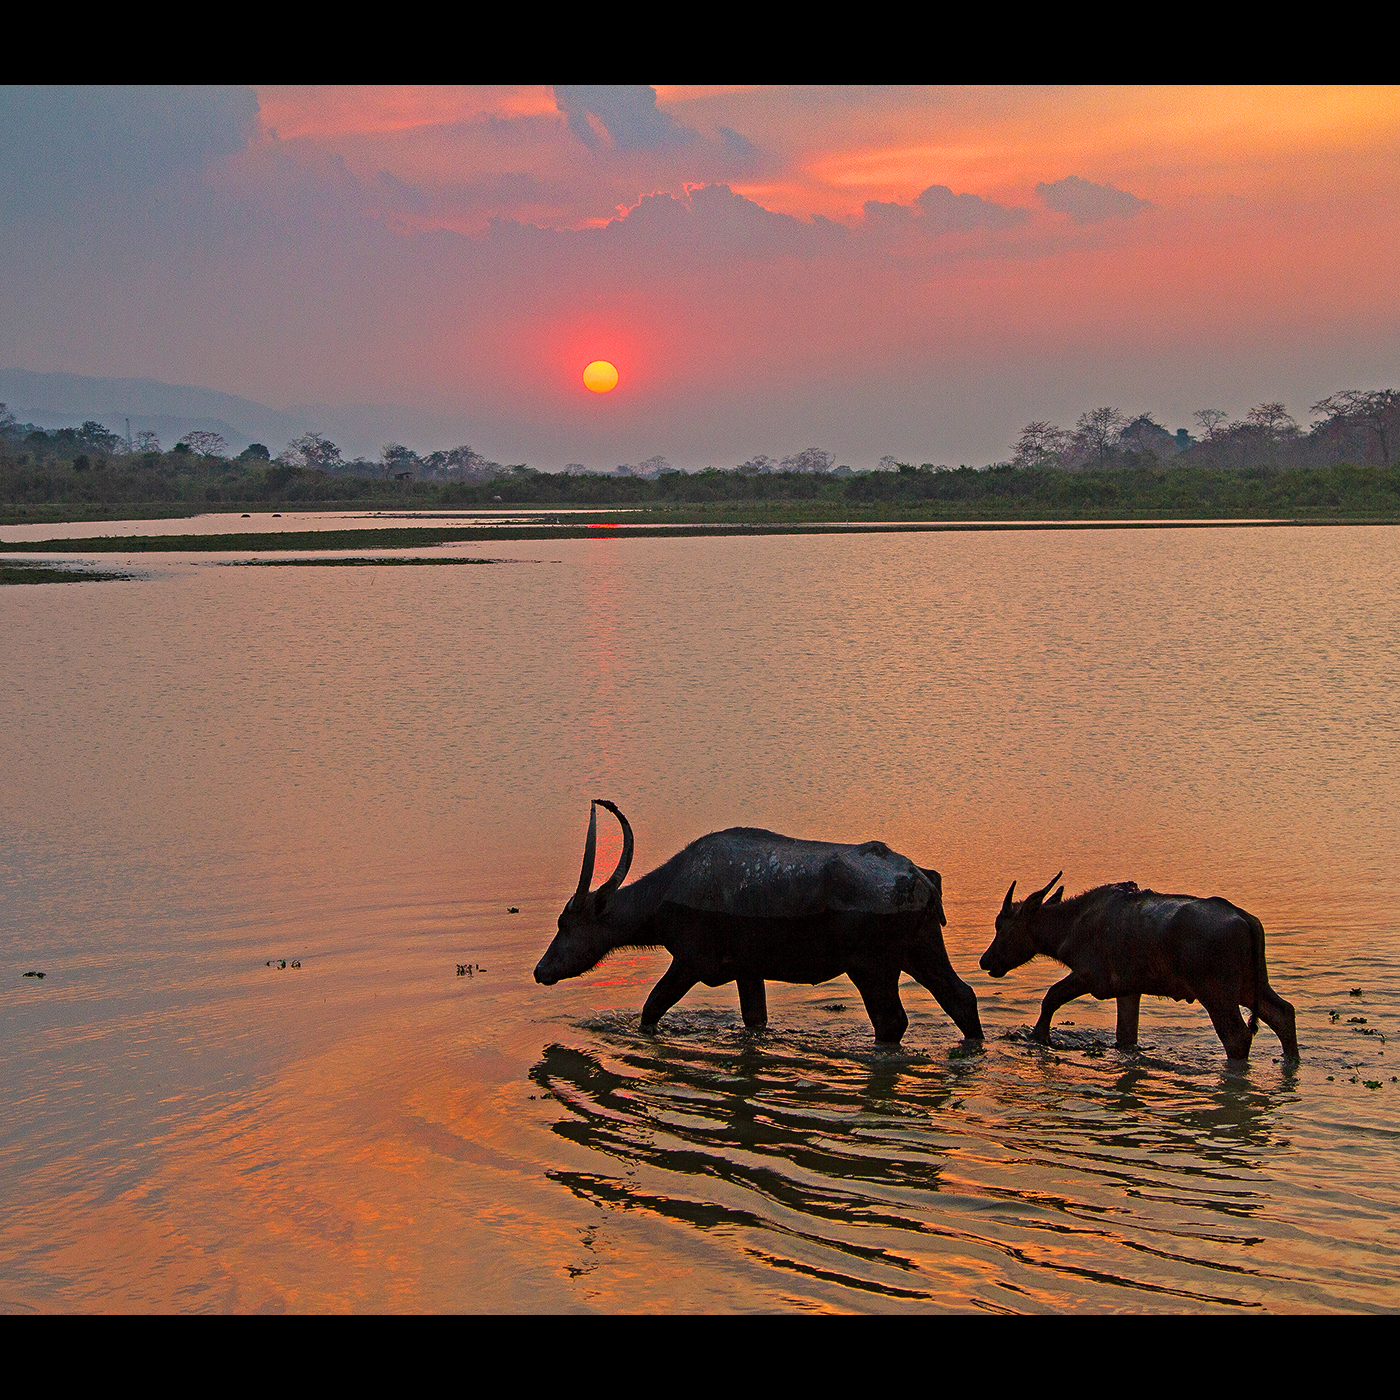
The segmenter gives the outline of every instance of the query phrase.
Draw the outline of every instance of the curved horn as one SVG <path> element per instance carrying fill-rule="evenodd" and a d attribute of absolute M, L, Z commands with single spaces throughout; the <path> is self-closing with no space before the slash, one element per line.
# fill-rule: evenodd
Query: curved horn
<path fill-rule="evenodd" d="M 592 879 L 596 855 L 597 832 L 596 813 L 596 803 L 590 806 L 590 818 L 579 884 L 573 902 L 577 908 L 582 905 L 583 899 L 587 896 Z"/>
<path fill-rule="evenodd" d="M 1011 909 L 1013 900 L 1013 895 L 1016 884 L 1016 880 L 1013 880 L 1006 894 L 1002 908 L 1002 913 L 1007 913 Z"/>
<path fill-rule="evenodd" d="M 1026 904 L 1029 908 L 1034 908 L 1039 906 L 1048 894 L 1055 886 L 1064 872 L 1057 872 L 1045 886 L 1027 897 Z"/>
<path fill-rule="evenodd" d="M 633 856 L 634 842 L 632 830 L 625 816 L 615 804 L 605 799 L 597 799 L 596 803 L 611 811 L 619 821 L 622 829 L 623 843 L 621 855 L 617 866 L 613 873 L 599 889 L 598 895 L 610 894 L 619 887 L 629 871 Z"/>

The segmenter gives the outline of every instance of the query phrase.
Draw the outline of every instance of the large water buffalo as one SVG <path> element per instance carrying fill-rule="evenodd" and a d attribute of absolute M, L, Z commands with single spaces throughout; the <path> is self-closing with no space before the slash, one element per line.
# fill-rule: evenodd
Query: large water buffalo
<path fill-rule="evenodd" d="M 849 845 L 797 840 L 759 829 L 735 828 L 702 837 L 630 886 L 621 887 L 632 860 L 634 834 L 616 805 L 599 798 L 592 806 L 579 885 L 559 917 L 557 934 L 535 969 L 535 981 L 548 985 L 587 972 L 617 947 L 666 947 L 674 961 L 646 1000 L 640 1022 L 649 1029 L 699 981 L 710 987 L 737 981 L 744 1023 L 754 1029 L 767 1023 L 765 980 L 818 984 L 845 972 L 859 990 L 880 1043 L 898 1044 L 909 1024 L 897 990 L 901 972 L 908 972 L 929 990 L 968 1038 L 982 1038 L 976 995 L 953 971 L 944 946 L 940 876 L 877 842 Z M 617 868 L 604 884 L 590 892 L 596 849 L 596 808 L 611 810 L 622 826 L 623 848 Z"/>
<path fill-rule="evenodd" d="M 1014 880 L 995 922 L 995 938 L 980 960 L 981 968 L 998 978 L 1040 953 L 1070 967 L 1070 974 L 1047 991 L 1032 1036 L 1048 1044 L 1051 1019 L 1060 1006 L 1081 995 L 1117 999 L 1117 1044 L 1122 1049 L 1137 1044 L 1140 1000 L 1144 994 L 1203 1003 L 1230 1059 L 1247 1059 L 1260 1017 L 1276 1032 L 1289 1059 L 1298 1057 L 1294 1009 L 1268 986 L 1264 928 L 1257 918 L 1224 899 L 1154 893 L 1131 882 L 1105 885 L 1064 900 L 1058 873 L 1045 887 L 1014 903 Z M 1238 1008 L 1249 1005 L 1252 1017 L 1246 1027 Z"/>

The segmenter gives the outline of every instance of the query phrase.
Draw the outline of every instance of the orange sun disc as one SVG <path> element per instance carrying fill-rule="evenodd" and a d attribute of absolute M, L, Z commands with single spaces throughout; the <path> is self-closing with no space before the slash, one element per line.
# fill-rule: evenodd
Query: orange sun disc
<path fill-rule="evenodd" d="M 617 386 L 619 376 L 616 369 L 609 361 L 599 360 L 588 364 L 583 373 L 583 380 L 585 387 L 596 393 L 607 393 Z"/>

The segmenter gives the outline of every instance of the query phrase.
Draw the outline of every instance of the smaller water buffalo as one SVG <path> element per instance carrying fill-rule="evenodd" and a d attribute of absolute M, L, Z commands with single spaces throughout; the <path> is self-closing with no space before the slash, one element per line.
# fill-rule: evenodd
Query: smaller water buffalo
<path fill-rule="evenodd" d="M 1288 1057 L 1298 1059 L 1294 1009 L 1268 986 L 1264 928 L 1257 918 L 1222 898 L 1159 894 L 1130 882 L 1105 885 L 1064 900 L 1058 873 L 1045 887 L 1014 903 L 1014 880 L 996 919 L 994 940 L 980 959 L 980 967 L 998 979 L 1040 953 L 1068 966 L 1072 972 L 1047 992 L 1032 1036 L 1048 1045 L 1051 1019 L 1060 1006 L 1082 995 L 1117 999 L 1117 1045 L 1128 1049 L 1137 1044 L 1140 1000 L 1144 994 L 1203 1003 L 1230 1059 L 1247 1059 L 1260 1017 L 1276 1032 Z M 1238 1008 L 1250 1006 L 1251 1017 L 1247 1027 Z"/>
<path fill-rule="evenodd" d="M 929 990 L 968 1038 L 983 1038 L 975 992 L 953 972 L 941 934 L 944 919 L 939 872 L 917 866 L 879 841 L 850 845 L 798 840 L 760 829 L 735 828 L 702 837 L 630 886 L 622 887 L 634 850 L 629 822 L 613 803 L 600 799 L 592 805 L 579 886 L 559 917 L 557 934 L 534 971 L 536 981 L 548 985 L 585 973 L 619 947 L 666 947 L 674 961 L 647 998 L 640 1022 L 649 1029 L 699 982 L 711 987 L 737 982 L 744 1022 L 753 1029 L 767 1023 L 765 980 L 818 984 L 846 972 L 860 993 L 880 1043 L 898 1044 L 908 1025 L 897 983 L 906 971 Z M 623 828 L 623 849 L 617 869 L 597 890 L 590 890 L 596 850 L 596 807 L 611 811 Z"/>

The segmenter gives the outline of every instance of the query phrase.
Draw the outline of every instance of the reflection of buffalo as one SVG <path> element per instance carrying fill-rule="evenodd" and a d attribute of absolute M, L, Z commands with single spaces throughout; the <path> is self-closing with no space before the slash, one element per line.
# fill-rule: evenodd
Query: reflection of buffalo
<path fill-rule="evenodd" d="M 1071 899 L 1063 899 L 1063 886 L 1046 898 L 1059 879 L 1058 873 L 1045 887 L 1013 904 L 1014 880 L 997 917 L 995 938 L 980 960 L 981 967 L 998 978 L 1040 953 L 1071 967 L 1070 974 L 1047 991 L 1033 1035 L 1048 1044 L 1052 1014 L 1062 1005 L 1082 995 L 1118 999 L 1117 1043 L 1122 1049 L 1136 1045 L 1141 995 L 1148 994 L 1189 1002 L 1200 999 L 1231 1059 L 1246 1059 L 1260 1017 L 1279 1035 L 1286 1057 L 1298 1058 L 1294 1009 L 1268 986 L 1263 927 L 1257 918 L 1223 899 L 1158 894 L 1129 882 L 1099 887 Z M 1241 1004 L 1253 1011 L 1247 1027 L 1239 1014 Z"/>
<path fill-rule="evenodd" d="M 934 1139 L 920 1143 L 916 1123 L 931 1123 L 948 1108 L 954 1090 L 941 1076 L 908 1076 L 909 1064 L 884 1058 L 864 1064 L 790 1047 L 777 1057 L 745 1047 L 736 1055 L 732 1040 L 711 1045 L 664 1041 L 641 1044 L 629 1036 L 623 1056 L 558 1044 L 547 1045 L 528 1077 L 551 1094 L 560 1111 L 551 1131 L 566 1140 L 632 1166 L 649 1166 L 705 1182 L 728 1181 L 804 1214 L 862 1220 L 887 1205 L 883 1188 L 939 1191 L 942 1161 Z M 898 1119 L 888 1120 L 894 1076 L 905 1075 Z M 679 1200 L 685 1193 L 675 1186 L 670 1193 Z"/>
<path fill-rule="evenodd" d="M 828 1034 L 785 1035 L 762 1047 L 701 1012 L 685 1017 L 689 1034 L 659 1039 L 639 1036 L 623 1017 L 590 1021 L 586 1039 L 545 1045 L 528 1078 L 547 1094 L 537 1109 L 553 1141 L 546 1178 L 584 1202 L 647 1215 L 710 1234 L 713 1248 L 731 1251 L 733 1266 L 780 1269 L 798 1294 L 857 1303 L 881 1297 L 965 1307 L 1006 1285 L 1020 1298 L 1112 1298 L 1141 1309 L 1146 1289 L 1200 1305 L 1250 1305 L 1269 1278 L 1251 1251 L 1275 1209 L 1267 1171 L 1277 1139 L 1276 1104 L 1292 1091 L 1269 1093 L 1238 1073 L 1183 1074 L 1133 1058 L 1122 1077 L 1105 1081 L 1102 1061 L 1089 1061 L 1079 1082 L 1057 1066 L 1047 1093 L 1025 1094 L 1026 1059 L 1009 1051 L 933 1058 L 837 1053 Z"/>
<path fill-rule="evenodd" d="M 625 946 L 665 946 L 674 962 L 649 995 L 641 1023 L 650 1028 L 699 981 L 711 987 L 737 981 L 744 1021 L 753 1028 L 767 1023 L 765 980 L 818 984 L 845 972 L 860 992 L 880 1043 L 898 1044 L 909 1024 L 897 990 L 900 972 L 909 972 L 930 991 L 967 1037 L 982 1038 L 975 993 L 954 973 L 944 948 L 940 876 L 875 841 L 856 846 L 797 840 L 759 829 L 737 828 L 704 836 L 631 886 L 620 888 L 631 862 L 634 841 L 629 823 L 613 803 L 601 800 L 593 803 L 579 886 L 559 917 L 558 933 L 535 969 L 536 980 L 547 985 L 588 971 L 613 949 Z M 596 850 L 596 806 L 601 804 L 616 815 L 623 828 L 623 850 L 617 869 L 597 891 L 589 892 Z"/>

